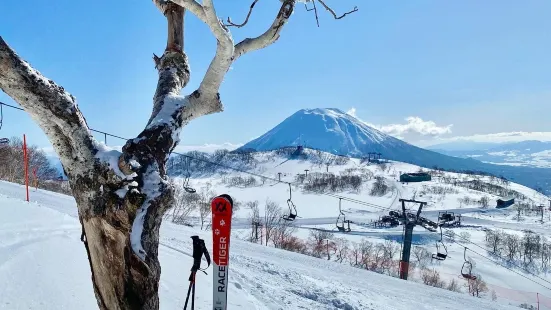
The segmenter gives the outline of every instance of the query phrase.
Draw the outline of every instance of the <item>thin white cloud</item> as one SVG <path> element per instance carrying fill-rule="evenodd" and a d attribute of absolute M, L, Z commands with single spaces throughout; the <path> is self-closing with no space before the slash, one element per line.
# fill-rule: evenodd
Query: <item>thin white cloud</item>
<path fill-rule="evenodd" d="M 390 135 L 397 136 L 403 136 L 407 134 L 415 134 L 425 136 L 431 136 L 435 137 L 451 133 L 453 124 L 442 126 L 437 125 L 434 121 L 426 121 L 419 117 L 415 116 L 410 116 L 405 119 L 406 123 L 404 124 L 392 124 L 386 125 L 379 127 L 379 130 Z"/>
<path fill-rule="evenodd" d="M 516 131 L 514 132 L 506 132 L 486 134 L 478 134 L 467 136 L 458 136 L 446 138 L 440 138 L 431 142 L 436 142 L 440 143 L 442 142 L 463 141 L 486 142 L 517 142 L 529 140 L 551 141 L 551 132 L 530 132 Z"/>
<path fill-rule="evenodd" d="M 417 116 L 410 116 L 405 119 L 405 124 L 399 124 L 377 125 L 366 122 L 358 118 L 356 108 L 353 107 L 346 112 L 347 114 L 356 118 L 365 124 L 378 130 L 385 133 L 401 139 L 415 139 L 420 136 L 424 137 L 428 136 L 435 137 L 451 133 L 453 124 L 442 126 L 437 125 L 434 121 L 427 121 Z"/>

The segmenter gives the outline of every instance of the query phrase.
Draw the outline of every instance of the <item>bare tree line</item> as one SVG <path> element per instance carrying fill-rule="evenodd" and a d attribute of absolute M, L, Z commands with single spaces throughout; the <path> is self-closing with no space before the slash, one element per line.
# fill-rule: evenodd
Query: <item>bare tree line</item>
<path fill-rule="evenodd" d="M 449 175 L 442 172 L 433 170 L 429 174 L 439 177 L 440 182 L 453 185 L 454 186 L 466 188 L 502 197 L 513 197 L 518 200 L 525 201 L 531 200 L 527 196 L 515 190 L 508 188 L 509 182 L 507 179 L 501 177 L 489 176 L 489 182 L 483 181 L 484 176 L 478 175 L 470 175 L 460 178 Z"/>
<path fill-rule="evenodd" d="M 296 177 L 296 181 L 304 184 L 303 189 L 308 192 L 314 192 L 318 193 L 327 192 L 341 192 L 345 190 L 350 190 L 359 191 L 363 183 L 361 176 L 346 174 L 337 175 L 331 172 L 313 172 L 308 174 L 308 176 L 299 175 Z"/>
<path fill-rule="evenodd" d="M 533 272 L 547 272 L 551 264 L 551 243 L 547 238 L 532 231 L 527 230 L 521 235 L 514 234 L 499 230 L 495 230 L 487 229 L 485 233 L 485 242 L 489 252 L 496 257 L 511 265 L 517 265 Z"/>
<path fill-rule="evenodd" d="M 49 161 L 44 151 L 33 145 L 27 145 L 29 186 L 67 194 L 70 194 L 70 190 L 65 182 L 58 180 L 61 174 Z M 21 184 L 25 184 L 23 145 L 23 140 L 17 137 L 12 137 L 9 144 L 0 147 L 0 179 L 10 182 Z"/>
<path fill-rule="evenodd" d="M 192 221 L 194 214 L 197 218 L 198 224 L 201 230 L 210 228 L 212 216 L 211 205 L 212 199 L 217 195 L 209 181 L 200 187 L 196 188 L 194 193 L 187 192 L 182 185 L 174 179 L 170 179 L 170 182 L 174 189 L 174 202 L 164 215 L 164 219 L 169 219 L 174 223 L 190 226 L 194 226 Z M 233 207 L 232 212 L 234 216 L 239 209 L 241 204 L 241 203 L 235 199 L 233 199 Z"/>
<path fill-rule="evenodd" d="M 369 193 L 370 193 L 371 196 L 382 196 L 387 194 L 391 189 L 389 185 L 386 182 L 385 178 L 381 176 L 375 176 L 375 181 Z"/>
<path fill-rule="evenodd" d="M 283 209 L 276 203 L 268 199 L 265 203 L 265 212 L 263 216 L 259 213 L 259 201 L 250 201 L 245 203 L 245 207 L 250 210 L 249 221 L 252 229 L 246 238 L 247 242 L 260 243 L 266 246 L 273 245 L 274 247 L 322 259 L 348 264 L 354 267 L 371 271 L 395 277 L 399 277 L 399 263 L 401 247 L 396 241 L 387 240 L 382 243 L 374 242 L 364 239 L 359 242 L 352 242 L 345 238 L 335 236 L 333 232 L 327 230 L 317 229 L 310 230 L 308 239 L 303 240 L 293 235 L 297 230 L 291 223 L 282 219 Z M 432 254 L 423 247 L 415 246 L 412 251 L 412 257 L 409 267 L 409 271 L 411 275 L 418 273 L 417 277 L 423 284 L 445 289 L 456 292 L 463 292 L 462 287 L 466 289 L 465 292 L 473 296 L 480 297 L 489 291 L 484 280 L 478 274 L 476 280 L 468 281 L 462 284 L 454 278 L 447 282 L 442 279 L 439 272 L 429 268 L 432 261 Z M 464 238 L 470 238 L 469 233 L 460 235 Z"/>
<path fill-rule="evenodd" d="M 167 163 L 168 170 L 171 175 L 184 175 L 189 174 L 196 176 L 217 173 L 221 173 L 232 170 L 230 167 L 243 170 L 254 169 L 262 162 L 273 160 L 277 157 L 288 157 L 294 154 L 298 148 L 295 147 L 283 147 L 271 152 L 262 152 L 264 156 L 258 158 L 254 155 L 260 152 L 250 149 L 240 149 L 232 151 L 225 149 L 216 150 L 212 153 L 197 151 L 191 151 L 181 154 L 176 154 L 170 157 Z M 335 155 L 318 150 L 306 149 L 301 154 L 299 159 L 308 160 L 315 166 L 322 168 L 325 166 L 340 166 L 345 165 L 350 161 L 350 157 Z"/>
<path fill-rule="evenodd" d="M 182 175 L 198 176 L 211 174 L 219 172 L 224 172 L 233 170 L 230 167 L 237 169 L 254 169 L 259 163 L 251 152 L 237 151 L 231 152 L 225 149 L 224 149 L 214 151 L 212 154 L 199 151 L 191 151 L 187 152 L 182 155 L 177 154 L 170 157 L 167 163 L 168 173 L 173 176 Z"/>

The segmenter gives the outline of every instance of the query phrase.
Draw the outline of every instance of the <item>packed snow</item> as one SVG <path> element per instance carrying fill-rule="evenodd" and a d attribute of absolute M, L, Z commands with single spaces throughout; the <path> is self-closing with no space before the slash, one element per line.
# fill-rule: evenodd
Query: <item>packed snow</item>
<path fill-rule="evenodd" d="M 239 240 L 239 218 L 243 224 L 245 214 L 239 214 L 231 247 L 229 289 L 229 309 L 396 309 L 400 310 L 425 309 L 519 309 L 503 301 L 494 302 L 383 275 L 342 264 Z M 29 202 L 24 202 L 24 186 L 0 181 L 0 281 L 7 284 L 0 289 L 0 309 L 97 309 L 90 278 L 90 271 L 84 248 L 80 241 L 80 228 L 74 199 L 70 196 L 39 190 L 31 190 Z M 211 232 L 166 221 L 162 224 L 159 256 L 163 268 L 160 287 L 161 309 L 182 309 L 188 285 L 187 278 L 192 263 L 190 235 L 199 235 L 211 249 Z M 316 195 L 306 195 L 297 190 L 293 195 L 303 225 L 314 222 L 325 224 L 324 216 L 335 215 L 335 201 Z M 240 201 L 271 198 L 277 201 L 286 201 L 286 188 L 272 183 L 255 188 L 243 189 L 216 187 L 216 193 L 227 192 Z M 212 309 L 212 267 L 208 267 L 208 275 L 200 274 L 197 278 L 196 309 Z M 476 265 L 490 281 L 523 283 L 518 279 L 505 275 L 494 266 L 481 263 Z M 278 171 L 286 170 L 289 178 L 302 168 L 312 166 L 304 162 L 289 161 L 278 167 Z M 375 202 L 395 207 L 395 195 L 389 195 Z M 215 183 L 221 177 L 212 176 L 192 181 L 195 185 L 209 181 Z M 450 256 L 459 259 L 461 249 L 449 246 Z M 355 216 L 361 217 L 361 207 L 347 206 L 347 210 L 355 210 Z M 396 165 L 402 171 L 415 168 L 408 165 Z M 405 195 L 411 189 L 402 185 L 401 195 Z M 359 194 L 346 194 L 354 198 Z M 370 200 L 365 194 L 362 199 Z"/>

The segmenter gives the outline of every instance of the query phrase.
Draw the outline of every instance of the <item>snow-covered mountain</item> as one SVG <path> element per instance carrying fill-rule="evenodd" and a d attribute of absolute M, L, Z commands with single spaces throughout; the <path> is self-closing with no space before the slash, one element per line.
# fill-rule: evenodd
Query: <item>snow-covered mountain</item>
<path fill-rule="evenodd" d="M 417 165 L 425 167 L 438 167 L 451 170 L 464 170 L 479 171 L 504 176 L 521 184 L 534 188 L 542 188 L 551 193 L 551 169 L 545 169 L 488 164 L 472 158 L 459 158 L 420 148 L 381 132 L 358 119 L 338 109 L 332 108 L 317 108 L 315 109 L 301 109 L 261 136 L 243 145 L 239 150 L 246 150 L 265 151 L 277 149 L 282 147 L 302 145 L 309 148 L 321 150 L 335 154 L 356 157 L 367 157 L 369 152 L 381 153 L 383 158 Z"/>
<path fill-rule="evenodd" d="M 482 149 L 478 148 L 466 149 L 459 150 L 455 149 L 444 148 L 440 146 L 434 146 L 429 149 L 448 155 L 465 158 L 474 158 L 484 162 L 504 165 L 519 166 L 536 167 L 551 168 L 551 142 L 533 141 L 528 141 L 501 144 Z"/>
<path fill-rule="evenodd" d="M 251 148 L 260 151 L 267 151 L 286 146 L 302 145 L 338 154 L 360 157 L 367 155 L 367 152 L 382 152 L 400 146 L 403 142 L 379 131 L 365 124 L 356 118 L 338 109 L 333 108 L 319 109 L 302 109 L 292 115 L 262 136 L 244 145 L 241 149 Z"/>

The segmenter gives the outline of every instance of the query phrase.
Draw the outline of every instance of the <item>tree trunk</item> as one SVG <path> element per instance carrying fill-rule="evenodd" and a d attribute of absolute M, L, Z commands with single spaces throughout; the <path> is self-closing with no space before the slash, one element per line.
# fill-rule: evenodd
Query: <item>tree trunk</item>
<path fill-rule="evenodd" d="M 118 310 L 123 309 L 159 309 L 159 301 L 157 292 L 160 275 L 160 267 L 156 257 L 150 268 L 133 255 L 128 231 L 122 227 L 114 227 L 105 219 L 101 217 L 93 217 L 83 221 L 85 240 L 91 266 L 95 294 L 100 309 Z"/>
<path fill-rule="evenodd" d="M 173 196 L 172 188 L 166 185 L 165 176 L 146 167 L 155 165 L 153 161 L 150 165 L 144 164 L 144 168 L 132 178 L 140 185 L 131 188 L 123 195 L 119 192 L 121 185 L 106 180 L 96 179 L 83 180 L 72 185 L 79 208 L 79 215 L 82 226 L 81 240 L 84 242 L 90 264 L 95 295 L 101 310 L 126 310 L 135 309 L 154 310 L 159 309 L 158 291 L 161 269 L 158 257 L 159 230 L 162 216 L 172 202 Z M 153 175 L 159 176 L 152 184 L 148 182 Z M 91 188 L 100 188 L 92 192 Z M 156 193 L 147 195 L 143 193 Z M 98 187 L 98 181 L 102 184 Z"/>

